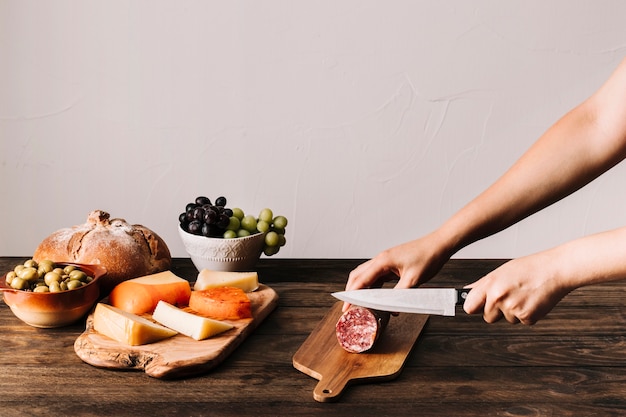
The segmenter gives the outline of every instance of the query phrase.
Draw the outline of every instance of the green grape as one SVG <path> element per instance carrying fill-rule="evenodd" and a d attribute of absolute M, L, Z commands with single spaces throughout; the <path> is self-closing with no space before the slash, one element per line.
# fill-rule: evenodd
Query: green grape
<path fill-rule="evenodd" d="M 279 251 L 280 247 L 279 246 L 275 246 L 271 247 L 270 246 L 266 246 L 264 249 L 264 254 L 267 256 L 271 256 L 275 254 Z"/>
<path fill-rule="evenodd" d="M 278 228 L 274 226 L 272 227 L 272 231 L 273 231 L 280 235 L 284 235 L 285 233 L 285 229 L 281 228 Z"/>
<path fill-rule="evenodd" d="M 286 242 L 286 238 L 285 238 L 284 234 L 280 234 L 278 235 L 279 239 L 279 243 L 278 246 L 280 247 L 285 246 Z"/>
<path fill-rule="evenodd" d="M 244 218 L 244 213 L 242 209 L 240 208 L 232 208 L 233 214 L 233 216 L 241 220 Z"/>
<path fill-rule="evenodd" d="M 241 229 L 237 230 L 237 237 L 245 237 L 250 236 L 251 233 L 248 230 L 244 229 Z"/>
<path fill-rule="evenodd" d="M 288 221 L 286 217 L 281 215 L 277 216 L 273 219 L 273 224 L 275 228 L 280 229 L 285 229 L 285 228 L 287 225 Z"/>
<path fill-rule="evenodd" d="M 260 213 L 259 215 L 259 219 L 264 221 L 268 223 L 268 224 L 272 223 L 273 215 L 273 214 L 272 210 L 268 208 L 264 208 Z"/>
<path fill-rule="evenodd" d="M 232 230 L 226 230 L 223 235 L 223 238 L 228 239 L 235 238 L 238 236 L 236 231 Z"/>
<path fill-rule="evenodd" d="M 266 234 L 265 238 L 265 242 L 266 246 L 273 247 L 279 246 L 279 236 L 276 232 L 272 231 L 271 231 Z"/>
<path fill-rule="evenodd" d="M 251 233 L 253 233 L 257 231 L 257 221 L 255 217 L 251 215 L 246 215 L 241 221 L 241 227 L 245 229 Z"/>
<path fill-rule="evenodd" d="M 229 220 L 229 224 L 226 229 L 230 231 L 237 231 L 239 228 L 240 230 L 240 219 L 234 216 L 231 216 Z"/>
<path fill-rule="evenodd" d="M 267 221 L 261 220 L 260 219 L 257 223 L 257 230 L 262 233 L 268 232 L 269 231 L 271 226 L 270 225 Z"/>

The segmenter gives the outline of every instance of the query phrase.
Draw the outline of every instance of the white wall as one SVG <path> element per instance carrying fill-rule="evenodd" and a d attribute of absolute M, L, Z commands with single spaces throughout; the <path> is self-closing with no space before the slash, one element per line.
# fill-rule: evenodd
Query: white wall
<path fill-rule="evenodd" d="M 362 1 L 24 1 L 0 0 L 0 255 L 30 255 L 42 239 L 55 230 L 84 222 L 91 209 L 104 209 L 131 222 L 144 224 L 164 237 L 174 256 L 186 256 L 177 234 L 177 216 L 195 195 L 227 196 L 231 204 L 255 213 L 266 205 L 289 217 L 288 242 L 279 257 L 369 257 L 386 248 L 430 231 L 498 177 L 552 122 L 597 89 L 626 53 L 626 1 Z M 458 257 L 512 257 L 541 249 L 578 236 L 626 224 L 625 167 L 620 166 L 564 201 L 502 233 L 468 247 Z"/>

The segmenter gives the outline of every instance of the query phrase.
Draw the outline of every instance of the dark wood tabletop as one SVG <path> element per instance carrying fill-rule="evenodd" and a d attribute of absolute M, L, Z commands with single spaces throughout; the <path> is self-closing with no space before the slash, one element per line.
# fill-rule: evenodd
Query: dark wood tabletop
<path fill-rule="evenodd" d="M 343 289 L 349 271 L 362 261 L 355 260 L 282 259 L 262 258 L 258 265 L 260 281 L 276 290 L 280 298 L 278 306 L 262 324 L 221 364 L 206 374 L 185 379 L 163 380 L 151 377 L 140 371 L 123 371 L 97 368 L 83 362 L 74 352 L 74 341 L 85 330 L 85 321 L 60 329 L 36 329 L 19 321 L 4 303 L 0 302 L 0 416 L 285 416 L 500 416 L 597 416 L 626 415 L 626 282 L 614 283 L 582 288 L 571 293 L 543 320 L 533 326 L 513 325 L 503 322 L 487 325 L 480 316 L 469 316 L 461 312 L 454 317 L 430 317 L 400 375 L 394 380 L 351 385 L 336 403 L 316 402 L 312 395 L 317 380 L 295 369 L 292 363 L 293 356 L 335 302 L 329 293 Z M 473 281 L 505 261 L 452 259 L 430 285 L 460 286 Z M 174 259 L 172 272 L 193 281 L 198 273 L 188 259 Z M 7 271 L 28 258 L 0 257 L 0 271 Z"/>

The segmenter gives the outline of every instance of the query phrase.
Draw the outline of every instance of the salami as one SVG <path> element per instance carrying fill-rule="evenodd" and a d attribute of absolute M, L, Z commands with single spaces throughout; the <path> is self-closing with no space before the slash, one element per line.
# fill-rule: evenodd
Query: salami
<path fill-rule="evenodd" d="M 363 307 L 353 305 L 350 309 L 343 313 L 338 320 L 336 326 L 336 333 L 338 341 L 341 347 L 347 351 L 353 353 L 361 353 L 370 350 L 380 336 L 389 321 L 390 313 L 370 309 Z"/>

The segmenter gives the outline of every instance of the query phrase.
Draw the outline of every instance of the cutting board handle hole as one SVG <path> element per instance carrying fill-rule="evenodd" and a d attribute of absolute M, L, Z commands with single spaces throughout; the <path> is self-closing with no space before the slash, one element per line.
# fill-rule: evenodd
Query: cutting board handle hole
<path fill-rule="evenodd" d="M 322 392 L 325 394 L 331 394 L 332 392 L 332 390 L 330 389 L 324 389 Z"/>

